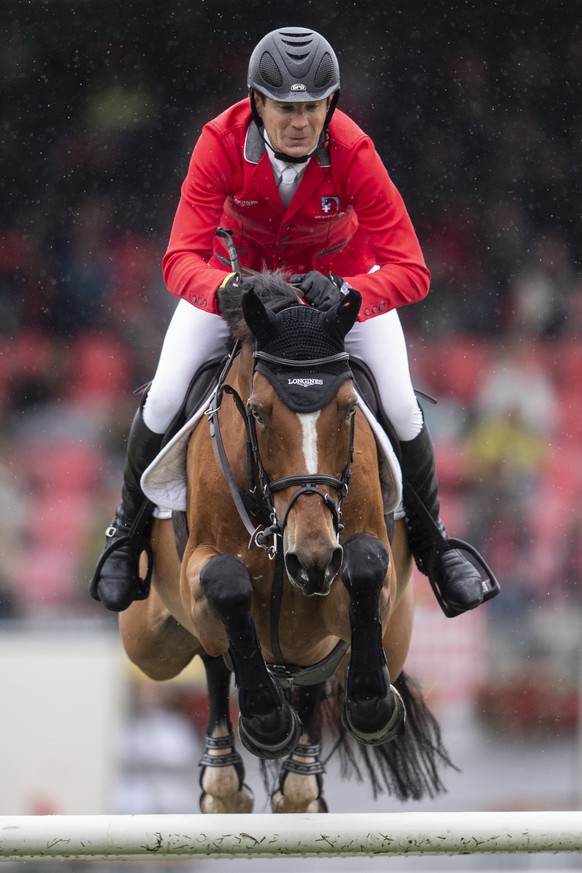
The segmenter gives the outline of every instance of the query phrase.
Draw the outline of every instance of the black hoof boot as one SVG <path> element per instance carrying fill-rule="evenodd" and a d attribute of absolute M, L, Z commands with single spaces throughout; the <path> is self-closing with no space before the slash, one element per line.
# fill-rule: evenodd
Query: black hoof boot
<path fill-rule="evenodd" d="M 302 726 L 299 717 L 288 703 L 284 703 L 282 707 L 276 711 L 275 716 L 269 720 L 259 717 L 246 718 L 240 715 L 238 725 L 239 735 L 242 745 L 252 754 L 264 760 L 278 759 L 287 755 L 291 752 L 297 743 L 301 734 Z"/>

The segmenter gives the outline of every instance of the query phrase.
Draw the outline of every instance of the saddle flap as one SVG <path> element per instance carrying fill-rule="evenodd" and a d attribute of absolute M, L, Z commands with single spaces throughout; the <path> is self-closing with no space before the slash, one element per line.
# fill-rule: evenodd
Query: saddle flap
<path fill-rule="evenodd" d="M 368 406 L 361 394 L 356 390 L 358 398 L 358 405 L 368 422 L 374 435 L 377 447 L 380 476 L 385 515 L 396 513 L 402 509 L 402 475 L 400 466 L 390 439 Z"/>
<path fill-rule="evenodd" d="M 191 434 L 204 414 L 214 393 L 214 384 L 212 384 L 196 410 L 164 446 L 158 455 L 144 472 L 141 478 L 141 488 L 146 497 L 162 510 L 185 511 L 187 506 L 186 460 L 188 445 Z"/>

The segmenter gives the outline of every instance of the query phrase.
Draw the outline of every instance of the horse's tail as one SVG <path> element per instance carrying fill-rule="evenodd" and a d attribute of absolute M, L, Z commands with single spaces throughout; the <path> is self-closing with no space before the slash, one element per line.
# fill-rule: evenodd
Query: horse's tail
<path fill-rule="evenodd" d="M 337 750 L 340 756 L 341 777 L 346 778 L 354 774 L 361 782 L 366 778 L 370 782 L 375 799 L 384 791 L 402 801 L 419 800 L 427 796 L 433 798 L 447 790 L 441 778 L 441 769 L 447 768 L 457 769 L 451 761 L 442 741 L 440 726 L 427 704 L 418 683 L 403 671 L 394 683 L 404 702 L 407 715 L 404 732 L 394 740 L 378 746 L 357 745 L 343 729 L 337 739 Z"/>
<path fill-rule="evenodd" d="M 357 744 L 340 720 L 344 691 L 335 678 L 328 682 L 319 713 L 320 726 L 332 747 L 323 756 L 323 764 L 338 755 L 341 780 L 355 778 L 361 782 L 369 782 L 375 799 L 385 792 L 401 801 L 420 800 L 428 796 L 433 798 L 447 790 L 441 778 L 441 770 L 447 768 L 458 769 L 451 761 L 442 741 L 440 726 L 424 699 L 420 685 L 403 671 L 394 683 L 404 702 L 407 716 L 403 733 L 395 739 L 382 745 L 368 746 Z M 279 762 L 261 760 L 260 767 L 265 789 L 270 796 L 278 784 Z M 287 691 L 286 696 L 292 700 L 293 692 Z"/>

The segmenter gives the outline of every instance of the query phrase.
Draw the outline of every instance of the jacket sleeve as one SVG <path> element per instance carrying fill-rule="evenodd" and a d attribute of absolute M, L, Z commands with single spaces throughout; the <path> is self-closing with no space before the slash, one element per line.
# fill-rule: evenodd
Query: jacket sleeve
<path fill-rule="evenodd" d="M 421 300 L 429 293 L 430 273 L 425 263 L 417 236 L 401 195 L 389 176 L 369 137 L 364 137 L 353 150 L 344 185 L 348 200 L 353 206 L 358 219 L 359 230 L 364 236 L 380 269 L 375 272 L 342 277 L 346 282 L 362 292 L 368 311 L 361 313 L 364 317 Z"/>
<path fill-rule="evenodd" d="M 205 126 L 192 154 L 187 174 L 181 189 L 181 195 L 174 219 L 166 252 L 162 260 L 162 272 L 167 288 L 171 293 L 213 313 L 218 313 L 216 291 L 225 276 L 225 271 L 209 266 L 215 234 L 220 222 L 226 196 L 237 189 L 237 176 L 242 172 L 233 165 L 223 138 L 210 122 Z"/>

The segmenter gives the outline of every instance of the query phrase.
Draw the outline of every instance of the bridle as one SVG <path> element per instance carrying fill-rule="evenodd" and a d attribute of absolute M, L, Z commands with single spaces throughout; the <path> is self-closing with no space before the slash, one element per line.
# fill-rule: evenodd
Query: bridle
<path fill-rule="evenodd" d="M 255 420 L 249 404 L 244 404 L 239 394 L 232 386 L 223 383 L 240 346 L 236 346 L 231 353 L 220 377 L 213 399 L 207 412 L 221 469 L 240 517 L 250 535 L 248 549 L 256 546 L 265 550 L 270 559 L 275 558 L 292 508 L 301 495 L 319 496 L 331 513 L 338 540 L 343 528 L 341 521 L 344 502 L 348 492 L 354 453 L 355 416 L 351 416 L 349 444 L 345 466 L 339 477 L 318 473 L 303 473 L 271 480 L 266 472 L 260 453 Z M 247 436 L 248 477 L 249 483 L 246 492 L 241 491 L 233 476 L 223 442 L 218 416 L 223 394 L 230 394 L 244 422 Z M 349 353 L 343 352 L 317 359 L 299 361 L 274 356 L 261 351 L 254 351 L 253 356 L 254 362 L 261 360 L 268 365 L 289 368 L 313 369 L 349 359 Z M 291 487 L 297 488 L 290 499 L 280 521 L 275 507 L 274 494 Z M 250 514 L 269 520 L 257 525 L 253 524 Z M 337 491 L 337 500 L 321 489 L 326 486 Z M 258 475 L 258 486 L 254 474 L 255 468 Z M 263 501 L 258 501 L 259 491 Z"/>

